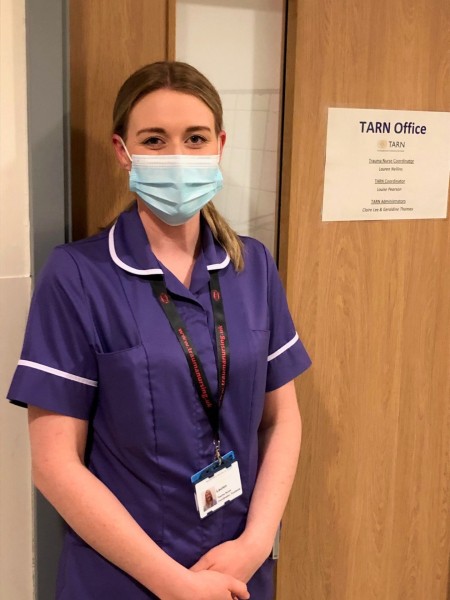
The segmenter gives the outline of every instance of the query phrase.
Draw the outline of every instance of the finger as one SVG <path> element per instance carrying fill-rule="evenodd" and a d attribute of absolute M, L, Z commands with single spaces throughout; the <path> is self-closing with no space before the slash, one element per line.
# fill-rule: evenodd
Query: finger
<path fill-rule="evenodd" d="M 246 584 L 232 577 L 231 587 L 229 588 L 233 599 L 236 597 L 241 600 L 248 600 L 250 597 Z"/>
<path fill-rule="evenodd" d="M 196 572 L 204 570 L 208 570 L 209 566 L 209 563 L 207 559 L 203 556 L 190 568 L 191 571 Z"/>

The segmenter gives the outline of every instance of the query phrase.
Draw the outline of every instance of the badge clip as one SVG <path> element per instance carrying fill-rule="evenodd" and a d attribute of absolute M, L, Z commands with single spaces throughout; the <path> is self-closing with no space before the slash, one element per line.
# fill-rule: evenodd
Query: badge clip
<path fill-rule="evenodd" d="M 223 464 L 222 463 L 222 457 L 220 451 L 220 440 L 215 440 L 214 443 L 215 450 L 214 453 L 215 460 L 217 460 L 219 465 Z"/>

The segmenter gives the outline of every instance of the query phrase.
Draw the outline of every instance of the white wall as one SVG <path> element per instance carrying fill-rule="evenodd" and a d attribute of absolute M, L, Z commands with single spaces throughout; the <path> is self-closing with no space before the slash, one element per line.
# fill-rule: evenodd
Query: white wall
<path fill-rule="evenodd" d="M 224 125 L 228 136 L 222 162 L 225 185 L 215 201 L 220 210 L 238 232 L 260 238 L 273 252 L 275 240 L 279 150 L 279 114 L 282 54 L 283 22 L 283 0 L 177 0 L 176 30 L 176 59 L 190 63 L 206 75 L 220 92 L 224 108 Z"/>
<path fill-rule="evenodd" d="M 32 494 L 26 421 L 26 412 L 9 405 L 5 398 L 21 346 L 30 296 L 30 264 L 27 133 L 25 37 L 25 0 L 0 0 L 0 226 L 0 475 L 0 598 L 7 600 L 31 600 L 33 596 L 32 549 Z"/>

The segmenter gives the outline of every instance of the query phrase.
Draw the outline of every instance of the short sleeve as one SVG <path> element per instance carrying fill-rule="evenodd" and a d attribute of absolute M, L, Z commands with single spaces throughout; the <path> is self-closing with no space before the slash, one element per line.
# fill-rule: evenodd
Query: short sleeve
<path fill-rule="evenodd" d="M 82 419 L 88 419 L 96 397 L 97 387 L 97 363 L 94 348 L 94 330 L 78 267 L 73 257 L 64 247 L 58 247 L 53 252 L 37 281 L 31 304 L 21 356 L 7 396 L 11 402 L 20 406 L 34 405 L 48 410 Z"/>
<path fill-rule="evenodd" d="M 290 314 L 284 289 L 275 263 L 269 252 L 265 249 L 267 261 L 268 275 L 268 289 L 269 325 L 270 332 L 266 391 L 272 391 L 284 385 L 306 370 L 311 364 L 310 358 L 297 332 Z"/>

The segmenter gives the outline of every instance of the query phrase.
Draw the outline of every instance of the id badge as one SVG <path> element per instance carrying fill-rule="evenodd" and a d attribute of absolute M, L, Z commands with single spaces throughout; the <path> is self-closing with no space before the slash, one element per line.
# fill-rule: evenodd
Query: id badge
<path fill-rule="evenodd" d="M 242 487 L 238 463 L 232 450 L 222 457 L 222 463 L 217 460 L 192 476 L 191 481 L 194 486 L 194 492 L 197 509 L 201 518 L 204 518 L 224 506 L 229 502 L 242 495 Z"/>

